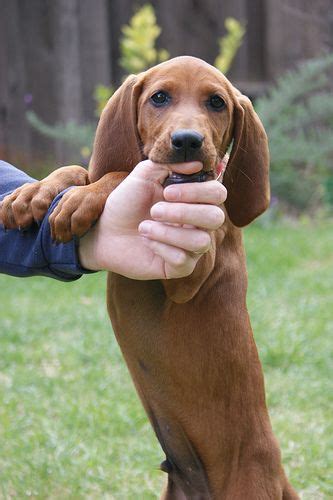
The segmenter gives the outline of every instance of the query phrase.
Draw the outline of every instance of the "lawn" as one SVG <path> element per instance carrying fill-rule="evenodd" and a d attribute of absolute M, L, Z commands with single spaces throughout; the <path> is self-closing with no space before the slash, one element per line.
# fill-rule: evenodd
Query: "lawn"
<path fill-rule="evenodd" d="M 158 498 L 166 475 L 157 469 L 163 456 L 138 400 L 110 327 L 105 306 L 105 276 L 100 272 L 70 284 L 61 283 L 43 278 L 23 279 L 0 276 L 0 336 L 1 344 L 0 379 L 0 498 L 83 499 L 149 500 Z M 333 429 L 332 409 L 333 293 L 333 222 L 317 224 L 290 225 L 282 224 L 267 229 L 255 224 L 245 232 L 250 284 L 248 302 L 256 339 L 265 373 L 268 402 L 275 432 L 281 445 L 284 463 L 291 481 L 305 500 L 333 499 L 332 447 Z"/>

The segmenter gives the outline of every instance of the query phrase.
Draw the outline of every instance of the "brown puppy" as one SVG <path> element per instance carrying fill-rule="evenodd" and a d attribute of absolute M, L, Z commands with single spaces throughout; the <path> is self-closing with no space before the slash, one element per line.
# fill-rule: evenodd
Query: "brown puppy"
<path fill-rule="evenodd" d="M 108 307 L 114 330 L 140 397 L 166 456 L 161 468 L 168 473 L 168 483 L 163 499 L 261 500 L 298 499 L 297 495 L 288 482 L 282 467 L 279 448 L 273 435 L 265 401 L 263 377 L 246 307 L 247 274 L 240 227 L 249 223 L 267 208 L 269 200 L 269 185 L 268 176 L 269 158 L 266 134 L 249 100 L 240 94 L 219 71 L 202 61 L 191 57 L 180 57 L 159 65 L 138 76 L 129 77 L 107 104 L 98 126 L 89 173 L 91 184 L 74 189 L 67 193 L 51 218 L 53 233 L 58 240 L 66 241 L 75 233 L 80 235 L 89 227 L 102 207 L 108 192 L 145 156 L 157 162 L 202 161 L 205 171 L 214 174 L 232 141 L 232 150 L 224 181 L 228 189 L 228 198 L 225 204 L 226 222 L 215 234 L 213 248 L 202 257 L 192 275 L 186 278 L 164 281 L 137 281 L 113 274 L 108 275 Z M 11 211 L 15 197 L 6 201 L 3 220 L 10 214 L 18 222 L 20 198 L 16 196 L 15 218 Z"/>

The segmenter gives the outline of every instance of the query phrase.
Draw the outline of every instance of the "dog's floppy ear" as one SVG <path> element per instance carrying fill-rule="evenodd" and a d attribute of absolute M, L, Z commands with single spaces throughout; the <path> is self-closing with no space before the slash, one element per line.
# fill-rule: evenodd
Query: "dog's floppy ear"
<path fill-rule="evenodd" d="M 261 121 L 255 112 L 250 100 L 235 89 L 234 127 L 233 136 L 233 146 L 224 179 L 224 183 L 228 191 L 228 195 L 225 204 L 230 219 L 236 226 L 241 227 L 248 224 L 268 208 L 270 199 L 269 176 L 269 154 L 267 137 Z"/>
<path fill-rule="evenodd" d="M 136 164 L 142 160 L 142 156 L 140 148 L 140 139 L 137 129 L 137 104 L 141 91 L 141 85 L 138 77 L 131 75 L 125 81 L 118 89 L 110 99 L 102 112 L 97 129 L 94 143 L 92 155 L 89 165 L 90 180 L 93 182 L 109 172 L 114 171 L 131 171 Z"/>

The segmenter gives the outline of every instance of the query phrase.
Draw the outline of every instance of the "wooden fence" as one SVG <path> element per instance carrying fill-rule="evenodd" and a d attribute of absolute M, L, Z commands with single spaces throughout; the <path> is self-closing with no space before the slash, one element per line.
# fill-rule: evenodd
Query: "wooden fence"
<path fill-rule="evenodd" d="M 0 0 L 0 156 L 22 167 L 31 167 L 45 163 L 56 165 L 73 161 L 73 151 L 60 142 L 41 136 L 26 122 L 26 111 L 31 108 L 48 124 L 73 120 L 81 123 L 94 120 L 94 104 L 92 96 L 96 84 L 120 83 L 122 73 L 119 63 L 119 39 L 122 25 L 127 23 L 134 11 L 134 5 L 139 6 L 147 2 L 126 0 Z M 218 52 L 217 39 L 224 34 L 225 17 L 232 16 L 246 24 L 246 37 L 229 74 L 230 79 L 246 93 L 255 96 L 263 92 L 266 87 L 287 69 L 293 67 L 298 61 L 313 57 L 333 49 L 333 0 L 152 0 L 162 32 L 158 43 L 170 52 L 171 56 L 186 54 L 198 56 L 212 63 Z"/>

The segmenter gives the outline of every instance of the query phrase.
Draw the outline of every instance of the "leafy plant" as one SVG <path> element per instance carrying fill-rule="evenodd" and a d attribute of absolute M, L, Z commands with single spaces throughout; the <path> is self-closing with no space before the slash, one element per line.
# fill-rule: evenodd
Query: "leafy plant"
<path fill-rule="evenodd" d="M 88 158 L 91 153 L 92 145 L 96 126 L 92 123 L 82 124 L 79 125 L 73 121 L 68 122 L 64 124 L 60 123 L 53 125 L 48 125 L 42 120 L 32 111 L 28 111 L 26 114 L 27 121 L 39 132 L 44 135 L 53 139 L 66 141 L 78 148 L 83 159 Z"/>
<path fill-rule="evenodd" d="M 145 70 L 150 67 L 169 58 L 169 54 L 167 50 L 163 49 L 158 50 L 155 46 L 157 39 L 161 32 L 161 28 L 157 25 L 155 13 L 153 8 L 150 4 L 146 4 L 133 15 L 130 21 L 129 25 L 125 25 L 122 29 L 123 36 L 120 41 L 120 45 L 121 55 L 120 64 L 127 73 L 138 73 Z"/>
<path fill-rule="evenodd" d="M 161 28 L 157 25 L 155 13 L 153 7 L 149 4 L 144 4 L 133 16 L 128 25 L 122 26 L 122 36 L 120 42 L 120 49 L 121 55 L 120 64 L 127 74 L 143 71 L 152 66 L 169 58 L 169 54 L 167 50 L 163 49 L 155 49 L 156 41 L 161 32 Z M 107 102 L 114 92 L 113 86 L 107 86 L 99 84 L 95 87 L 94 96 L 96 104 L 96 109 L 95 113 L 98 118 Z"/>
<path fill-rule="evenodd" d="M 229 71 L 236 54 L 242 43 L 245 32 L 245 28 L 240 22 L 233 18 L 229 17 L 225 21 L 225 27 L 227 32 L 225 36 L 219 39 L 219 43 L 220 51 L 214 63 L 215 67 L 225 74 Z"/>
<path fill-rule="evenodd" d="M 299 65 L 296 70 L 288 72 L 278 79 L 276 86 L 270 90 L 267 96 L 257 100 L 256 109 L 263 122 L 270 141 L 271 161 L 271 182 L 273 194 L 289 206 L 301 210 L 314 208 L 328 198 L 324 193 L 330 184 L 329 180 L 333 174 L 333 143 L 332 136 L 333 114 L 333 96 L 331 87 L 330 72 L 333 68 L 333 53 L 317 59 L 309 60 Z"/>
<path fill-rule="evenodd" d="M 121 56 L 120 63 L 127 73 L 136 73 L 142 71 L 155 64 L 164 61 L 169 57 L 169 53 L 164 49 L 157 50 L 155 46 L 156 41 L 162 29 L 157 25 L 154 10 L 151 5 L 146 4 L 135 13 L 128 24 L 122 28 L 123 35 L 120 42 L 120 48 Z M 42 134 L 52 138 L 66 142 L 78 147 L 82 157 L 86 159 L 90 156 L 95 129 L 95 124 L 78 124 L 74 122 L 69 122 L 65 124 L 48 125 L 44 122 L 32 111 L 28 111 L 26 115 L 27 121 L 38 131 Z M 96 86 L 93 97 L 96 103 L 95 115 L 99 117 L 108 100 L 112 95 L 114 91 L 113 86 L 106 86 L 101 84 Z"/>
<path fill-rule="evenodd" d="M 158 63 L 168 59 L 169 53 L 164 49 L 156 49 L 156 41 L 161 32 L 161 28 L 157 25 L 154 9 L 150 4 L 145 4 L 134 14 L 129 23 L 122 28 L 122 36 L 120 42 L 120 50 L 121 54 L 120 63 L 126 74 L 141 72 Z M 26 116 L 29 123 L 43 135 L 69 143 L 78 148 L 84 161 L 90 156 L 95 128 L 95 124 L 79 124 L 72 122 L 65 124 L 47 125 L 34 112 L 29 111 Z M 220 39 L 220 53 L 215 62 L 221 71 L 227 72 L 242 41 L 245 30 L 239 22 L 231 18 L 227 18 L 225 24 L 227 31 L 227 35 Z M 95 115 L 99 117 L 106 103 L 114 91 L 113 86 L 97 85 L 93 96 L 96 104 Z"/>
<path fill-rule="evenodd" d="M 100 84 L 98 84 L 95 88 L 93 96 L 96 104 L 95 114 L 98 118 L 100 116 L 107 102 L 113 94 L 115 89 L 111 86 L 107 86 Z"/>

